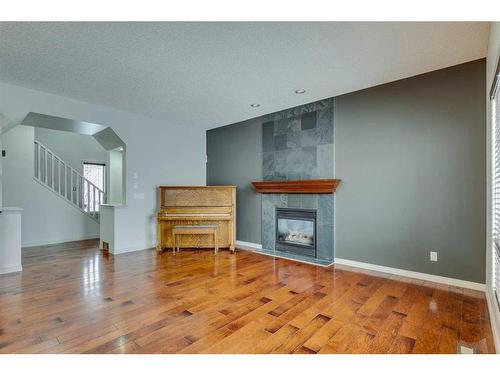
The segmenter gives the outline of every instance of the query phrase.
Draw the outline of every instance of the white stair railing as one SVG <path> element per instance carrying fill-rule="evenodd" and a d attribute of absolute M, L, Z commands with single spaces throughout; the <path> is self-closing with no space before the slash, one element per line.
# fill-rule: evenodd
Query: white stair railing
<path fill-rule="evenodd" d="M 65 162 L 46 146 L 35 140 L 34 143 L 34 179 L 38 182 L 99 223 L 99 213 L 100 205 L 106 203 L 106 193 Z"/>

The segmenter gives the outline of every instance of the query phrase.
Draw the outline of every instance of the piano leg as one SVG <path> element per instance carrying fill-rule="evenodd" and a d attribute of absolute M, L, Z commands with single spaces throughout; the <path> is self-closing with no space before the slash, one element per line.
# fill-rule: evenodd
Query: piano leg
<path fill-rule="evenodd" d="M 162 253 L 162 249 L 163 250 L 161 245 L 159 243 L 156 247 L 157 253 L 160 254 Z"/>
<path fill-rule="evenodd" d="M 230 248 L 231 253 L 235 254 L 233 253 L 235 253 L 235 248 L 236 247 L 232 246 Z"/>

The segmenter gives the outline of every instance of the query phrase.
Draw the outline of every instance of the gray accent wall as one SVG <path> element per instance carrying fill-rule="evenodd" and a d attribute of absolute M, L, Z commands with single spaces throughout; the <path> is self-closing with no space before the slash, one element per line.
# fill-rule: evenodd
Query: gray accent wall
<path fill-rule="evenodd" d="M 335 98 L 335 177 L 342 180 L 335 197 L 335 257 L 483 283 L 485 278 L 486 198 L 486 162 L 485 61 L 483 59 L 341 96 Z M 250 181 L 262 178 L 262 123 L 270 120 L 267 116 L 207 131 L 207 184 L 238 184 L 238 239 L 261 244 L 261 198 L 251 188 Z M 438 251 L 438 262 L 430 262 L 429 251 Z"/>
<path fill-rule="evenodd" d="M 486 173 L 485 61 L 483 59 L 361 91 L 337 97 L 335 114 L 336 132 L 336 176 L 342 180 L 336 195 L 336 257 L 483 283 L 485 279 Z M 438 262 L 430 262 L 429 251 L 438 251 Z"/>
<path fill-rule="evenodd" d="M 258 118 L 210 130 L 206 132 L 207 152 L 207 185 L 237 185 L 237 240 L 260 244 L 261 242 L 261 194 L 255 192 L 250 182 L 262 180 L 262 118 Z"/>

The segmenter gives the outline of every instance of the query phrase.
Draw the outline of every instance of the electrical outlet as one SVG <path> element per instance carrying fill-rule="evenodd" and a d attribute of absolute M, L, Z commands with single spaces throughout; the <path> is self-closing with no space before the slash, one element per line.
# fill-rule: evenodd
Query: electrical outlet
<path fill-rule="evenodd" d="M 433 251 L 431 251 L 430 254 L 430 260 L 436 262 L 438 261 L 438 256 L 437 252 Z"/>

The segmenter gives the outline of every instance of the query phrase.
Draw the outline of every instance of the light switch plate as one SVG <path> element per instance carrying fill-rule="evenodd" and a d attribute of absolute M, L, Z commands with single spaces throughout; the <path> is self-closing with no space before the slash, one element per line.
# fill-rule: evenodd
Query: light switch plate
<path fill-rule="evenodd" d="M 133 198 L 139 200 L 143 200 L 144 198 L 144 193 L 134 193 L 133 196 Z"/>
<path fill-rule="evenodd" d="M 436 262 L 437 262 L 438 258 L 438 256 L 437 252 L 431 251 L 430 254 L 430 260 Z"/>

